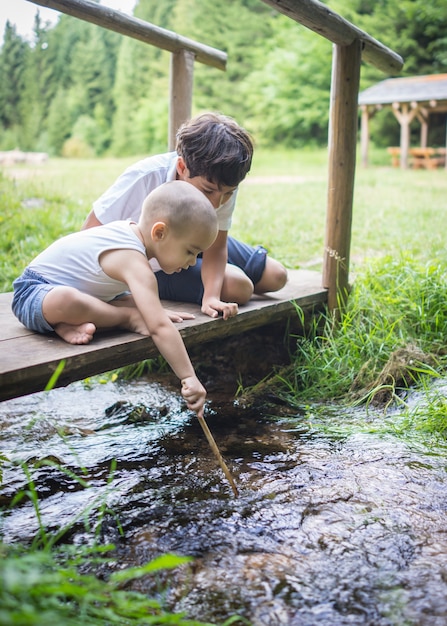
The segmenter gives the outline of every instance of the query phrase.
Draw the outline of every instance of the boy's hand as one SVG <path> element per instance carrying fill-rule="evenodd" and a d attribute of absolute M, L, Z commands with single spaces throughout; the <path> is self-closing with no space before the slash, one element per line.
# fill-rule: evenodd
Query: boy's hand
<path fill-rule="evenodd" d="M 202 301 L 202 305 L 201 310 L 204 314 L 208 315 L 213 318 L 218 317 L 221 313 L 224 320 L 228 319 L 237 315 L 238 311 L 238 307 L 237 303 L 232 303 L 224 302 L 216 298 L 210 298 L 210 299 Z"/>
<path fill-rule="evenodd" d="M 195 316 L 191 313 L 186 312 L 182 311 L 174 311 L 169 309 L 165 309 L 165 311 L 169 318 L 172 322 L 177 323 L 181 322 L 184 320 L 188 320 L 195 319 Z"/>
<path fill-rule="evenodd" d="M 204 411 L 204 405 L 206 397 L 206 391 L 205 389 L 196 376 L 192 376 L 182 379 L 181 383 L 182 385 L 181 393 L 186 402 L 189 409 L 195 411 L 199 417 L 203 417 Z"/>

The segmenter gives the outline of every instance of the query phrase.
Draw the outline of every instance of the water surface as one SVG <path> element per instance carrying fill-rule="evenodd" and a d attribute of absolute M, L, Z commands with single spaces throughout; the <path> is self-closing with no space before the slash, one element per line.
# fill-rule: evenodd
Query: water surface
<path fill-rule="evenodd" d="M 304 418 L 272 403 L 260 409 L 246 409 L 234 402 L 210 402 L 206 420 L 238 485 L 240 496 L 235 498 L 213 455 L 194 415 L 186 410 L 176 388 L 140 379 L 136 382 L 95 384 L 92 389 L 80 384 L 0 404 L 0 450 L 7 458 L 0 495 L 4 510 L 1 529 L 5 542 L 30 541 L 39 530 L 33 506 L 25 499 L 9 511 L 8 506 L 15 494 L 28 483 L 20 463 L 26 462 L 38 493 L 42 518 L 48 532 L 70 526 L 69 540 L 88 543 L 97 531 L 101 541 L 115 543 L 116 552 L 103 574 L 117 567 L 138 565 L 168 551 L 194 557 L 193 563 L 162 575 L 166 608 L 217 624 L 237 613 L 256 626 L 294 625 L 445 626 L 447 620 L 446 450 L 411 446 L 395 437 L 359 433 L 336 437 L 322 434 Z M 135 590 L 158 594 L 161 580 L 147 577 L 132 583 Z M 342 418 L 346 409 L 328 406 L 328 417 Z M 100 528 L 95 527 L 100 509 L 104 514 Z"/>

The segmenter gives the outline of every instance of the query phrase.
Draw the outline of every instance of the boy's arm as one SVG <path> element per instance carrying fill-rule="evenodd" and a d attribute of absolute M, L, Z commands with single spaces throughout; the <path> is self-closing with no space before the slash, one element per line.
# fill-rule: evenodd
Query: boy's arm
<path fill-rule="evenodd" d="M 95 214 L 93 208 L 89 213 L 84 223 L 81 228 L 81 230 L 87 229 L 93 227 L 102 225 L 102 224 L 97 218 Z"/>
<path fill-rule="evenodd" d="M 203 252 L 202 266 L 201 271 L 204 292 L 201 308 L 202 312 L 214 318 L 222 313 L 224 320 L 237 314 L 238 308 L 236 303 L 229 303 L 221 301 L 221 294 L 226 266 L 228 257 L 227 248 L 227 231 L 223 231 L 219 230 L 218 235 L 212 246 Z"/>
<path fill-rule="evenodd" d="M 147 262 L 146 257 L 140 253 L 132 250 L 114 250 L 102 255 L 100 260 L 101 266 L 108 275 L 127 284 L 132 294 L 135 303 L 155 344 L 181 382 L 182 386 L 182 394 L 187 402 L 188 408 L 197 411 L 199 416 L 203 416 L 203 409 L 206 396 L 206 392 L 196 375 L 180 333 L 169 318 L 159 299 L 157 282 L 154 274 Z"/>

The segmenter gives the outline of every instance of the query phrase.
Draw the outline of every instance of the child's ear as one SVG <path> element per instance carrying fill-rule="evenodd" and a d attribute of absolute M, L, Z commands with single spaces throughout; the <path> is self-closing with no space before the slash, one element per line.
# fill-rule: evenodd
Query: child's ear
<path fill-rule="evenodd" d="M 188 174 L 188 171 L 186 165 L 186 164 L 182 156 L 179 156 L 177 161 L 176 172 L 177 170 L 177 175 L 180 180 L 184 180 L 185 176 L 189 175 Z"/>
<path fill-rule="evenodd" d="M 161 241 L 162 240 L 166 237 L 167 231 L 167 225 L 163 222 L 158 222 L 154 223 L 151 229 L 151 237 L 152 241 L 157 242 Z"/>

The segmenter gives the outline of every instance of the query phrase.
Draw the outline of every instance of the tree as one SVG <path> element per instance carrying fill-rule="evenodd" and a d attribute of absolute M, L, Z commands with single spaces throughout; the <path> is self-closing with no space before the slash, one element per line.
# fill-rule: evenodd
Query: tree
<path fill-rule="evenodd" d="M 427 2 L 420 0 L 402 0 L 396 3 L 392 0 L 343 0 L 343 4 L 346 12 L 346 2 L 354 13 L 357 25 L 370 33 L 379 33 L 380 41 L 401 55 L 404 60 L 403 70 L 396 76 L 410 76 L 441 73 L 447 72 L 447 6 L 445 0 L 433 0 Z M 399 127 L 390 109 L 386 109 L 373 118 L 371 128 L 377 144 L 383 146 L 396 145 L 399 141 Z M 431 116 L 429 141 L 433 144 L 445 145 L 445 118 L 441 116 Z M 380 71 L 368 64 L 362 68 L 361 89 L 365 89 L 371 85 L 386 78 Z M 412 130 L 416 142 L 419 138 L 418 129 L 414 124 Z M 335 7 L 339 4 L 342 0 L 336 0 Z"/>
<path fill-rule="evenodd" d="M 156 47 L 128 38 L 123 38 L 119 51 L 113 93 L 115 110 L 113 121 L 111 153 L 123 155 L 153 152 L 167 148 L 167 131 L 164 135 L 164 142 L 160 146 L 160 130 L 166 128 L 168 111 L 170 54 Z M 140 0 L 135 10 L 135 15 L 139 18 L 164 28 L 171 29 L 171 12 L 176 0 L 167 0 L 161 3 L 150 0 Z"/>
<path fill-rule="evenodd" d="M 50 106 L 47 122 L 48 130 L 48 142 L 49 148 L 52 153 L 57 155 L 61 153 L 64 142 L 70 137 L 72 126 L 72 121 L 67 106 L 67 94 L 61 87 L 57 92 Z"/>
<path fill-rule="evenodd" d="M 48 64 L 48 24 L 42 25 L 39 12 L 35 14 L 33 43 L 28 51 L 23 74 L 24 78 L 24 85 L 20 105 L 21 125 L 19 134 L 20 138 L 20 146 L 25 150 L 37 149 L 41 151 L 46 151 L 47 147 L 43 138 L 49 103 L 48 97 L 49 87 L 49 77 L 51 77 L 51 59 Z"/>
<path fill-rule="evenodd" d="M 373 35 L 404 58 L 404 66 L 399 76 L 405 76 L 443 73 L 447 71 L 447 6 L 445 0 L 401 0 L 397 3 L 393 0 L 331 0 L 330 5 L 348 19 L 355 22 L 358 27 Z M 366 86 L 383 78 L 383 73 L 369 65 L 363 68 L 368 80 L 364 81 Z"/>
<path fill-rule="evenodd" d="M 3 127 L 7 129 L 20 125 L 21 121 L 20 112 L 20 103 L 24 87 L 24 70 L 26 63 L 27 56 L 29 52 L 26 42 L 17 34 L 15 26 L 10 24 L 8 20 L 5 27 L 4 42 L 0 56 L 0 82 L 1 86 L 0 97 L 0 121 Z"/>
<path fill-rule="evenodd" d="M 256 135 L 262 138 L 263 143 L 270 145 L 277 143 L 294 147 L 312 143 L 322 145 L 326 144 L 331 76 L 331 60 L 332 52 L 331 43 L 286 17 L 277 20 L 274 34 L 271 38 L 265 55 L 264 68 L 250 75 L 247 81 L 246 98 L 253 120 Z"/>
<path fill-rule="evenodd" d="M 37 13 L 33 41 L 28 43 L 20 38 L 11 24 L 7 23 L 0 55 L 0 139 L 1 147 L 60 151 L 66 139 L 72 136 L 89 145 L 96 154 L 140 154 L 166 149 L 167 139 L 170 53 L 63 14 L 55 26 L 42 25 Z M 196 62 L 194 70 L 193 111 L 217 110 L 234 117 L 254 134 L 257 142 L 267 145 L 279 143 L 296 146 L 311 142 L 321 144 L 326 143 L 332 58 L 332 46 L 327 40 L 275 11 L 259 0 L 140 0 L 135 9 L 137 17 L 228 53 L 228 64 L 226 73 Z M 447 0 L 326 0 L 328 5 L 346 19 L 398 52 L 406 60 L 401 76 L 447 72 Z M 361 90 L 382 79 L 384 74 L 369 64 L 362 64 Z M 393 140 L 394 125 L 383 122 L 382 134 L 387 145 Z"/>
<path fill-rule="evenodd" d="M 196 110 L 213 109 L 234 117 L 242 124 L 251 117 L 247 104 L 247 91 L 244 85 L 250 75 L 263 67 L 265 59 L 265 47 L 272 35 L 274 23 L 278 14 L 258 0 L 242 0 L 230 2 L 223 0 L 177 0 L 172 23 L 174 30 L 205 44 L 224 51 L 228 54 L 228 60 L 226 73 L 201 64 L 196 64 L 195 71 L 194 105 Z"/>

